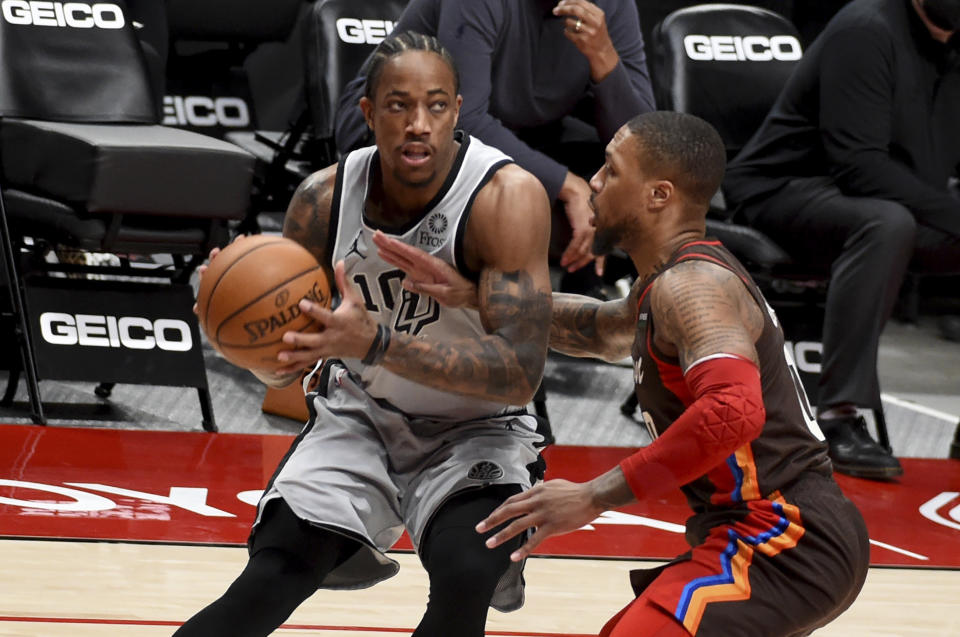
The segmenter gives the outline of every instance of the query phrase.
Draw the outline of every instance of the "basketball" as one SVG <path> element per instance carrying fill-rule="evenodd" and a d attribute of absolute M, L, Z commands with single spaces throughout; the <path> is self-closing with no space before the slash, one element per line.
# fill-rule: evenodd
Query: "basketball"
<path fill-rule="evenodd" d="M 231 243 L 212 260 L 201 279 L 197 295 L 197 313 L 200 325 L 212 346 L 229 361 L 243 368 L 269 370 L 282 366 L 276 357 L 279 350 L 288 348 L 281 340 L 286 331 L 310 331 L 318 328 L 312 319 L 301 312 L 298 302 L 304 298 L 329 308 L 331 290 L 327 276 L 313 255 L 305 248 L 293 240 L 277 236 L 254 235 Z"/>

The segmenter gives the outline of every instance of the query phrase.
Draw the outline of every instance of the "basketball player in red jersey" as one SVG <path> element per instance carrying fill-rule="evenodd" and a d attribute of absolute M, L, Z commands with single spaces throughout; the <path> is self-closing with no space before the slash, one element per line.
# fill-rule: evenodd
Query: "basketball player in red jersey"
<path fill-rule="evenodd" d="M 546 537 L 579 529 L 605 511 L 681 487 L 694 513 L 686 525 L 691 550 L 658 569 L 632 572 L 631 579 L 637 598 L 604 626 L 601 636 L 787 637 L 805 635 L 832 620 L 854 601 L 865 579 L 870 551 L 863 518 L 834 482 L 825 443 L 810 410 L 775 315 L 743 267 L 717 242 L 704 238 L 704 220 L 710 198 L 719 187 L 725 166 L 725 149 L 717 132 L 701 119 L 680 113 L 659 112 L 638 116 L 622 128 L 607 147 L 606 163 L 591 181 L 596 229 L 594 252 L 602 255 L 617 245 L 629 254 L 641 275 L 627 299 L 604 303 L 581 296 L 554 294 L 550 346 L 567 354 L 616 360 L 632 354 L 640 408 L 654 441 L 604 474 L 583 484 L 554 479 L 509 499 L 476 527 L 481 534 L 510 522 L 486 541 L 492 549 L 534 527 L 537 531 L 510 557 L 522 561 Z M 443 304 L 469 297 L 467 283 L 424 255 L 380 237 L 381 252 L 408 271 L 407 288 L 434 294 Z"/>
<path fill-rule="evenodd" d="M 395 574 L 400 566 L 386 553 L 406 529 L 429 576 L 429 600 L 414 637 L 482 637 L 489 605 L 508 612 L 523 604 L 522 562 L 509 560 L 520 539 L 491 553 L 473 527 L 507 498 L 526 489 L 543 474 L 536 419 L 524 409 L 540 383 L 547 349 L 551 297 L 548 266 L 549 202 L 541 183 L 499 151 L 455 129 L 462 97 L 453 58 L 434 38 L 404 31 L 381 42 L 367 65 L 366 96 L 359 102 L 377 145 L 352 151 L 337 164 L 308 177 L 293 196 L 285 218 L 284 235 L 308 247 L 336 281 L 342 302 L 333 310 L 302 300 L 299 307 L 323 328 L 317 332 L 286 332 L 277 370 L 251 370 L 268 384 L 283 387 L 321 359 L 317 386 L 306 396 L 311 417 L 265 489 L 250 538 L 248 564 L 225 593 L 180 627 L 176 637 L 259 637 L 271 633 L 317 588 L 353 589 L 371 586 Z M 480 298 L 473 309 L 442 308 L 435 300 L 402 290 L 403 272 L 379 258 L 373 239 L 378 232 L 406 245 L 422 247 L 478 283 Z"/>

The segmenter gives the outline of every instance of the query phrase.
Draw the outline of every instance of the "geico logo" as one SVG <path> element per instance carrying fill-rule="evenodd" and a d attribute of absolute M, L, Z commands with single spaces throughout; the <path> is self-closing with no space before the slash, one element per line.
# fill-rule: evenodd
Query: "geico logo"
<path fill-rule="evenodd" d="M 163 102 L 164 119 L 163 124 L 168 126 L 187 125 L 199 127 L 219 126 L 228 127 L 245 127 L 250 125 L 251 121 L 249 109 L 246 103 L 239 97 L 224 97 L 212 98 L 205 96 L 165 96 Z"/>
<path fill-rule="evenodd" d="M 67 3 L 32 0 L 3 0 L 0 7 L 4 20 L 11 24 L 22 25 L 82 28 L 121 29 L 125 24 L 123 11 L 118 5 L 110 3 L 97 3 L 92 5 L 84 3 L 72 2 Z"/>
<path fill-rule="evenodd" d="M 56 345 L 74 345 L 94 347 L 108 347 L 141 350 L 159 349 L 172 352 L 189 351 L 193 346 L 190 328 L 186 322 L 178 319 L 159 319 L 153 320 L 143 317 L 122 317 L 82 314 L 74 315 L 56 312 L 43 312 L 39 319 L 42 338 L 47 342 Z"/>
<path fill-rule="evenodd" d="M 700 61 L 769 61 L 773 60 L 786 61 L 799 60 L 802 56 L 802 48 L 796 37 L 790 35 L 764 36 L 721 36 L 689 35 L 684 38 L 684 45 L 686 53 L 690 59 Z"/>
<path fill-rule="evenodd" d="M 394 26 L 393 22 L 387 20 L 369 19 L 341 18 L 336 21 L 336 27 L 339 38 L 345 43 L 370 44 L 378 44 L 388 35 L 392 32 Z"/>

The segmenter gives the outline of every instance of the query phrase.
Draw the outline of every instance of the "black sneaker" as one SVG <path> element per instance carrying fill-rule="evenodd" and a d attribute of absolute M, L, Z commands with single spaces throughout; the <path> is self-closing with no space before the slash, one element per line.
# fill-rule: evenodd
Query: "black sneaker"
<path fill-rule="evenodd" d="M 829 446 L 828 452 L 836 472 L 852 476 L 871 479 L 889 479 L 902 475 L 903 470 L 898 460 L 872 438 L 868 432 L 864 418 L 860 416 L 841 417 L 818 420 Z"/>

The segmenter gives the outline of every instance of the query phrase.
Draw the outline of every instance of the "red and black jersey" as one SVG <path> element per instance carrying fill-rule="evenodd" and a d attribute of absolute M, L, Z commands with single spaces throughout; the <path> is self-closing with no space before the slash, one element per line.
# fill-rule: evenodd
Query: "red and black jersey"
<path fill-rule="evenodd" d="M 759 437 L 744 445 L 704 475 L 681 487 L 696 514 L 767 498 L 791 483 L 803 473 L 810 471 L 829 476 L 832 471 L 823 438 L 806 398 L 791 353 L 784 347 L 784 337 L 776 316 L 743 266 L 717 241 L 707 239 L 688 243 L 676 251 L 661 270 L 644 281 L 639 303 L 637 331 L 632 351 L 637 394 L 645 422 L 653 437 L 660 435 L 695 401 L 685 381 L 678 359 L 658 351 L 652 338 L 657 325 L 651 309 L 650 290 L 657 277 L 676 264 L 693 259 L 713 263 L 736 274 L 763 311 L 764 325 L 761 335 L 755 344 L 758 356 L 766 421 Z"/>

